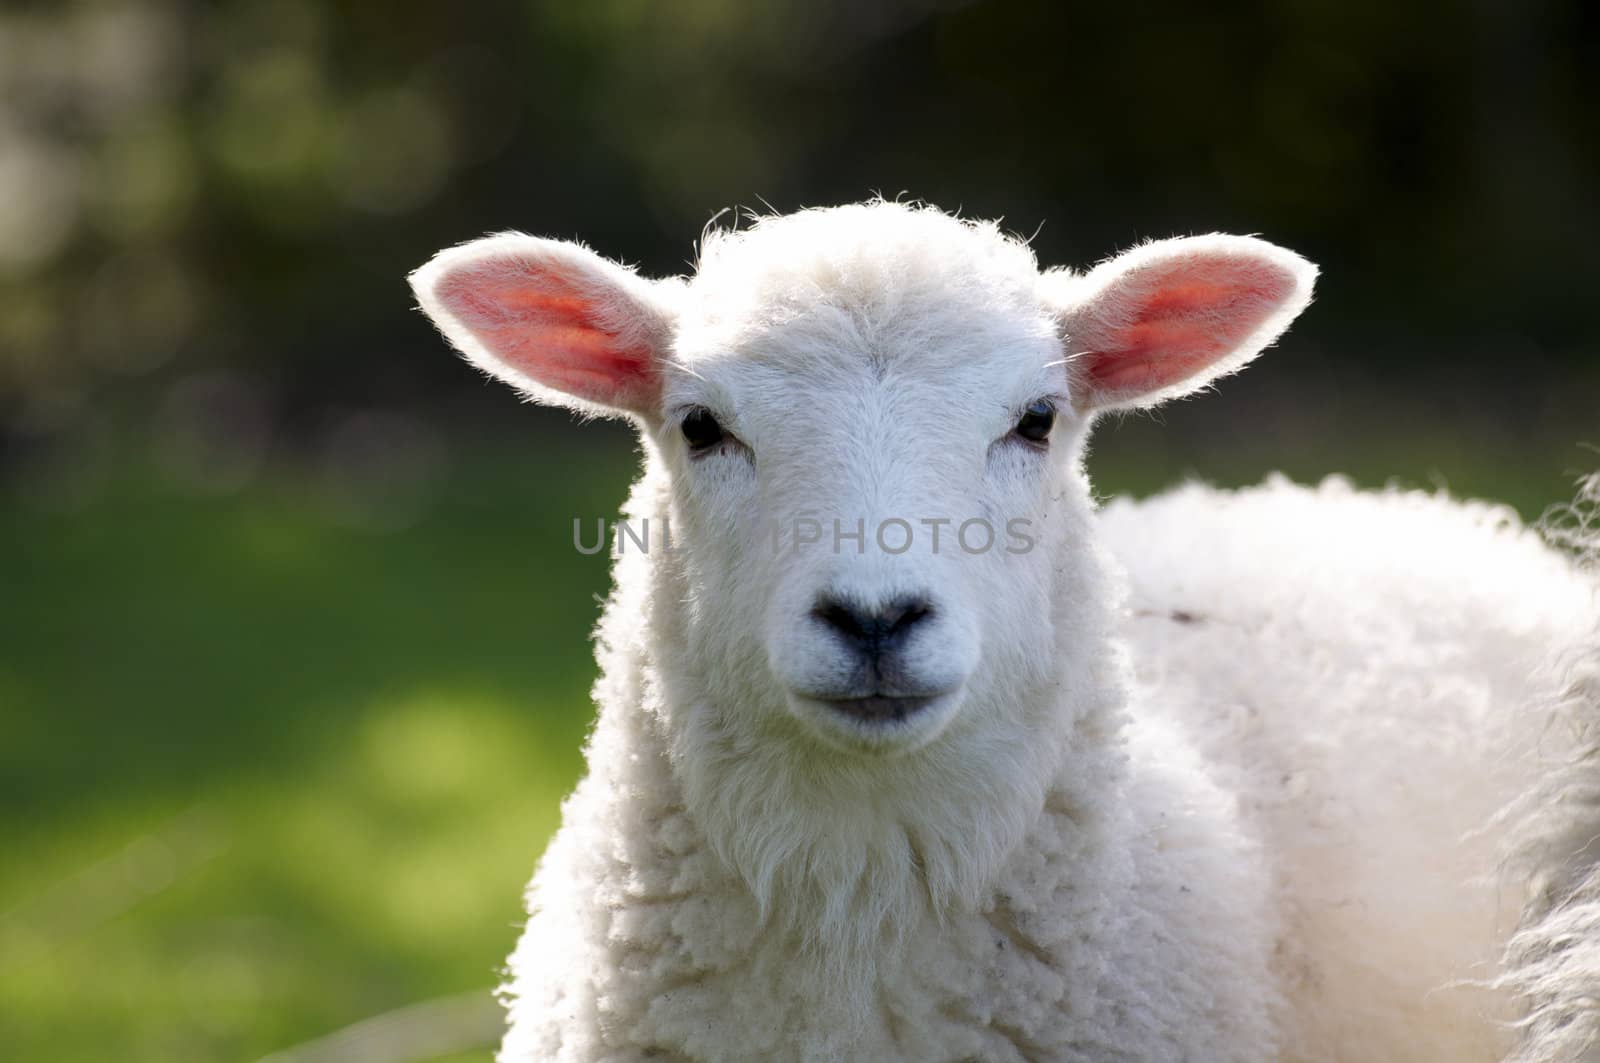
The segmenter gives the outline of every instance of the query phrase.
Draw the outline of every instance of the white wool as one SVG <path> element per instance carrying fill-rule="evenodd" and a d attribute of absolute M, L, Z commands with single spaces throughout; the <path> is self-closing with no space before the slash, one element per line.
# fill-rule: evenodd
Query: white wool
<path fill-rule="evenodd" d="M 1418 492 L 1359 493 L 1337 478 L 1309 490 L 1275 478 L 1262 487 L 1228 494 L 1193 484 L 1144 503 L 1114 502 L 1102 514 L 1101 535 L 1129 568 L 1133 584 L 1129 627 L 1141 688 L 1157 693 L 1224 786 L 1247 801 L 1246 818 L 1268 853 L 1284 935 L 1276 965 L 1279 984 L 1290 999 L 1294 1059 L 1499 1060 L 1516 1042 L 1503 1025 L 1517 1017 L 1515 1004 L 1485 987 L 1500 974 L 1500 954 L 1520 917 L 1529 868 L 1504 870 L 1501 857 L 1513 834 L 1493 821 L 1501 808 L 1572 755 L 1573 739 L 1548 702 L 1569 672 L 1562 659 L 1600 648 L 1596 587 L 1506 510 Z M 1592 687 L 1586 705 L 1567 705 L 1571 715 L 1600 718 Z M 1523 1059 L 1579 1059 L 1535 1045 Z M 1587 999 L 1600 982 L 1567 987 Z M 1587 828 L 1592 836 L 1600 822 L 1591 805 Z"/>
<path fill-rule="evenodd" d="M 688 281 L 648 282 L 574 246 L 508 233 L 451 250 L 412 277 L 424 309 L 473 361 L 540 399 L 631 416 L 642 430 L 644 469 L 625 510 L 631 521 L 670 519 L 676 550 L 623 551 L 596 638 L 601 674 L 587 768 L 529 890 L 530 921 L 512 959 L 504 1060 L 1380 1060 L 1567 1059 L 1600 1027 L 1600 947 L 1570 935 L 1600 925 L 1600 861 L 1583 847 L 1600 832 L 1593 721 L 1600 717 L 1600 608 L 1594 576 L 1498 509 L 1417 494 L 1269 483 L 1232 494 L 1192 485 L 1144 503 L 1093 508 L 1081 451 L 1095 413 L 1191 392 L 1253 358 L 1309 302 L 1313 266 L 1263 241 L 1217 235 L 1149 244 L 1083 275 L 1040 271 L 1022 242 L 929 209 L 879 202 L 762 220 L 744 231 L 711 233 Z M 871 609 L 920 602 L 916 630 L 866 675 L 816 603 L 846 601 Z M 800 550 L 799 520 L 865 527 L 947 518 L 945 548 Z M 1023 518 L 1033 550 L 951 550 L 958 524 Z M 924 704 L 897 722 L 865 721 L 837 707 L 867 693 Z M 1041 400 L 1058 411 L 1048 449 L 1010 431 Z M 691 454 L 681 426 L 696 411 L 722 426 L 722 441 Z M 1597 534 L 1569 520 L 1567 544 L 1593 552 Z"/>

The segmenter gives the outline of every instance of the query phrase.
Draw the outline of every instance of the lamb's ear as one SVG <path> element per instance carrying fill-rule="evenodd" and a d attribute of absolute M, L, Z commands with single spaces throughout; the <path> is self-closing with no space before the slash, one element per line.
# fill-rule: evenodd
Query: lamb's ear
<path fill-rule="evenodd" d="M 650 416 L 659 406 L 662 358 L 671 337 L 673 316 L 664 286 L 653 283 L 579 245 L 506 232 L 443 251 L 409 276 L 410 284 L 423 309 L 449 341 L 474 364 L 539 401 L 599 414 L 629 413 Z"/>
<path fill-rule="evenodd" d="M 1236 371 L 1279 336 L 1310 301 L 1317 270 L 1313 264 L 1294 253 L 1257 238 L 1211 235 L 1152 242 L 1107 261 L 1083 276 L 1046 273 L 1044 289 L 1060 315 L 1073 368 L 1076 406 L 1085 411 L 1146 406 L 1198 390 L 1218 377 Z"/>

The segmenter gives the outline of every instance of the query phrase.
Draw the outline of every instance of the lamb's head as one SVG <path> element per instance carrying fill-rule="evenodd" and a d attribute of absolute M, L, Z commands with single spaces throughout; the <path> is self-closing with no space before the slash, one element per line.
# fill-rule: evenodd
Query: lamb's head
<path fill-rule="evenodd" d="M 764 220 L 743 231 L 709 234 L 692 279 L 651 282 L 576 245 L 509 234 L 446 250 L 412 277 L 421 305 L 468 359 L 539 400 L 635 420 L 648 466 L 630 504 L 632 519 L 670 520 L 673 550 L 624 554 L 606 627 L 608 673 L 638 677 L 602 687 L 639 702 L 602 706 L 668 758 L 693 819 L 713 849 L 817 962 L 793 973 L 852 1008 L 865 1007 L 874 971 L 900 954 L 892 945 L 923 912 L 977 904 L 1040 813 L 1051 785 L 1065 786 L 1085 837 L 1093 816 L 1113 814 L 1120 760 L 1114 749 L 1122 679 L 1080 455 L 1093 416 L 1186 393 L 1245 363 L 1307 303 L 1315 269 L 1295 255 L 1254 239 L 1212 236 L 1148 244 L 1084 274 L 1040 272 L 1026 244 L 932 210 L 881 202 Z"/>
<path fill-rule="evenodd" d="M 1104 594 L 1087 574 L 1089 498 L 1080 469 L 1081 442 L 1094 413 L 1182 395 L 1243 364 L 1278 334 L 1308 301 L 1314 269 L 1298 256 L 1252 238 L 1209 236 L 1148 244 L 1084 274 L 1040 272 L 1029 247 L 986 224 L 966 223 L 933 210 L 880 202 L 763 220 L 744 231 L 708 234 L 694 278 L 652 283 L 575 245 L 508 233 L 445 251 L 412 277 L 423 307 L 471 361 L 541 400 L 636 420 L 670 508 L 674 554 L 667 560 L 681 608 L 676 633 L 722 728 L 869 758 L 927 747 L 949 729 L 982 731 L 999 718 L 1036 727 L 1076 640 L 1099 652 Z"/>

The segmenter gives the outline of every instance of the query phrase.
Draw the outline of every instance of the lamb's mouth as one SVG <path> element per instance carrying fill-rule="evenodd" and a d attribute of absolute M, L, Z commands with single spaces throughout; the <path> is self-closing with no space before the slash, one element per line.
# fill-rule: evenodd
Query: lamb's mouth
<path fill-rule="evenodd" d="M 790 691 L 789 710 L 827 744 L 841 750 L 880 754 L 909 752 L 935 740 L 957 712 L 962 701 L 962 687 L 958 685 L 944 691 L 886 694 L 879 690 L 861 694 L 836 691 L 808 693 Z"/>
<path fill-rule="evenodd" d="M 880 694 L 874 694 L 860 697 L 843 699 L 822 699 L 824 704 L 844 715 L 865 722 L 878 723 L 899 722 L 919 713 L 936 700 L 938 696 L 895 696 Z"/>

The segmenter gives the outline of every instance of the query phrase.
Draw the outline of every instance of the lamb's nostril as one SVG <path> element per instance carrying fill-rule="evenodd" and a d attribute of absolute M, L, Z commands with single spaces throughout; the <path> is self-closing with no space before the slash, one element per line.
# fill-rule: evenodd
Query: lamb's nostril
<path fill-rule="evenodd" d="M 813 615 L 839 633 L 853 640 L 863 640 L 871 637 L 871 619 L 868 614 L 861 612 L 842 602 L 834 600 L 824 600 L 814 608 Z"/>
<path fill-rule="evenodd" d="M 881 614 L 883 621 L 889 625 L 886 635 L 893 636 L 900 635 L 931 614 L 931 606 L 923 599 L 907 599 L 893 604 Z"/>
<path fill-rule="evenodd" d="M 851 643 L 866 652 L 875 653 L 891 643 L 901 640 L 918 623 L 932 614 L 932 607 L 925 598 L 901 598 L 875 610 L 869 610 L 850 600 L 828 595 L 819 601 L 813 610 L 813 615 Z"/>

